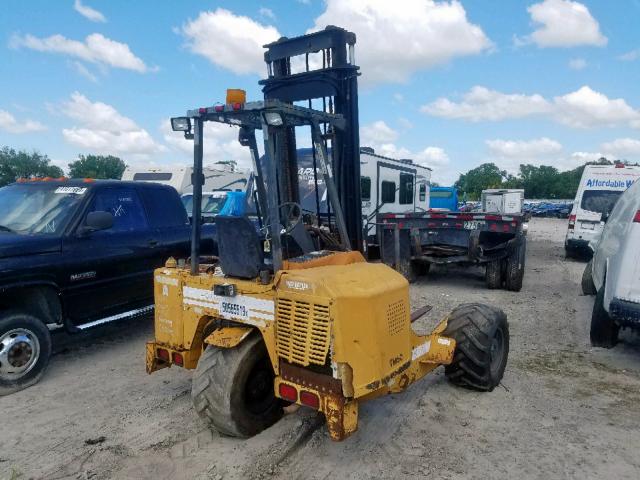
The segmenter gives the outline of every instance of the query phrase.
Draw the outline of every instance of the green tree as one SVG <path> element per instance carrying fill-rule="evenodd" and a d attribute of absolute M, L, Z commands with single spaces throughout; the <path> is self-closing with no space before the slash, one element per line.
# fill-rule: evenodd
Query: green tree
<path fill-rule="evenodd" d="M 47 156 L 37 152 L 17 151 L 11 148 L 5 146 L 0 151 L 0 187 L 13 182 L 20 178 L 49 177 L 61 177 L 63 173 L 62 169 L 54 165 L 50 165 L 50 160 Z"/>
<path fill-rule="evenodd" d="M 471 170 L 465 174 L 460 175 L 459 179 L 454 185 L 459 191 L 464 192 L 469 200 L 476 200 L 480 198 L 482 190 L 490 188 L 499 188 L 503 186 L 503 181 L 508 180 L 511 178 L 506 171 L 502 171 L 493 163 L 485 163 Z"/>
<path fill-rule="evenodd" d="M 88 155 L 79 155 L 76 161 L 69 163 L 69 174 L 71 178 L 117 179 L 121 179 L 123 173 L 127 165 L 119 158 L 114 156 Z"/>

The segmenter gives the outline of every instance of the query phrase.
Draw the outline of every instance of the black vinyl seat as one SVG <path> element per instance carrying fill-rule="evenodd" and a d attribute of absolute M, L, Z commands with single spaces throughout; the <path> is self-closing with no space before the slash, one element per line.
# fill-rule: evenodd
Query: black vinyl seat
<path fill-rule="evenodd" d="M 239 278 L 250 279 L 258 277 L 260 271 L 265 269 L 263 247 L 254 224 L 247 217 L 225 216 L 218 215 L 215 219 L 218 239 L 218 248 L 221 268 L 226 275 Z"/>

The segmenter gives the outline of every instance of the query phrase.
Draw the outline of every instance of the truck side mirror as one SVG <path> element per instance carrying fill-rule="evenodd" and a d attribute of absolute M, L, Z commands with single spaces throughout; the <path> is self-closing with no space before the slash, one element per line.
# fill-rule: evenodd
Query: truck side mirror
<path fill-rule="evenodd" d="M 87 214 L 85 222 L 78 230 L 78 234 L 85 235 L 92 232 L 109 229 L 113 226 L 114 218 L 110 212 L 102 211 L 95 211 Z"/>

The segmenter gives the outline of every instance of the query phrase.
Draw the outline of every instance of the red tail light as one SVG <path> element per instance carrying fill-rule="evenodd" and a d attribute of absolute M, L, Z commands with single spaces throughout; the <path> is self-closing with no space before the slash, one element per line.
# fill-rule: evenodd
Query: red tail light
<path fill-rule="evenodd" d="M 634 218 L 633 222 L 636 223 L 640 223 L 640 210 L 638 210 L 635 215 Z"/>
<path fill-rule="evenodd" d="M 169 352 L 165 349 L 160 348 L 158 349 L 157 350 L 157 357 L 164 361 L 168 362 L 170 358 Z"/>
<path fill-rule="evenodd" d="M 570 215 L 569 218 L 569 223 L 568 228 L 570 229 L 574 229 L 576 220 L 576 215 Z"/>
<path fill-rule="evenodd" d="M 183 366 L 184 365 L 184 361 L 183 356 L 179 353 L 174 352 L 172 356 L 173 360 L 173 363 L 179 366 Z"/>
<path fill-rule="evenodd" d="M 282 399 L 292 402 L 296 402 L 298 397 L 296 388 L 292 386 L 287 384 L 281 383 L 279 386 L 279 394 Z"/>
<path fill-rule="evenodd" d="M 303 405 L 316 409 L 319 409 L 319 397 L 315 394 L 310 392 L 304 391 L 300 391 L 300 400 Z"/>

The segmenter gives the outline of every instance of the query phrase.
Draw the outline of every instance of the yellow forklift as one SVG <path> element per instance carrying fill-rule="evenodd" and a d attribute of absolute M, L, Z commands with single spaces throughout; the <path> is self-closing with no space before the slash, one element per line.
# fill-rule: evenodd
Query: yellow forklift
<path fill-rule="evenodd" d="M 192 250 L 190 259 L 170 259 L 155 274 L 155 340 L 147 343 L 146 364 L 149 373 L 174 365 L 195 370 L 191 392 L 196 411 L 220 433 L 240 437 L 252 436 L 278 421 L 288 403 L 302 405 L 324 413 L 331 439 L 343 440 L 357 429 L 359 403 L 388 393 L 399 393 L 442 364 L 448 379 L 456 385 L 489 392 L 500 383 L 507 363 L 509 340 L 507 318 L 501 310 L 481 304 L 462 304 L 442 320 L 429 335 L 417 335 L 411 324 L 429 310 L 426 306 L 411 312 L 408 283 L 400 273 L 381 263 L 368 263 L 364 259 L 360 210 L 357 104 L 357 74 L 353 53 L 355 35 L 337 27 L 268 45 L 265 56 L 270 77 L 263 81 L 265 100 L 247 103 L 244 92 L 229 89 L 225 103 L 188 111 L 186 116 L 171 119 L 172 127 L 194 141 L 194 200 Z M 218 257 L 199 257 L 203 137 L 205 122 L 216 122 L 238 127 L 240 143 L 249 149 L 253 161 L 252 192 L 246 199 L 255 216 L 216 216 Z M 299 203 L 300 188 L 295 155 L 296 133 L 310 132 L 314 154 L 314 185 L 326 185 L 327 201 L 314 212 L 303 210 Z M 310 70 L 310 54 L 322 55 L 322 69 Z M 292 73 L 292 58 L 302 56 L 306 70 Z M 255 131 L 262 130 L 265 155 L 259 155 Z"/>

